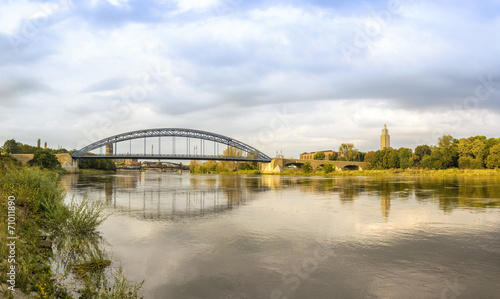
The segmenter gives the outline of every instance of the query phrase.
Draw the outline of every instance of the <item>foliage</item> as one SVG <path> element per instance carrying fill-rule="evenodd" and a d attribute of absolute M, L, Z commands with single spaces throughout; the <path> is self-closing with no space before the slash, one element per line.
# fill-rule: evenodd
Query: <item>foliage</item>
<path fill-rule="evenodd" d="M 13 139 L 6 141 L 3 146 L 3 150 L 11 154 L 34 154 L 38 149 L 39 151 L 40 147 L 37 140 L 37 146 L 33 146 L 19 142 L 17 142 Z M 62 148 L 58 149 L 52 149 L 48 148 L 45 150 L 49 151 L 54 154 L 63 153 L 68 153 L 67 149 Z"/>
<path fill-rule="evenodd" d="M 116 163 L 111 159 L 80 159 L 79 162 L 79 168 L 82 169 L 92 169 L 105 170 L 112 171 L 116 170 Z"/>
<path fill-rule="evenodd" d="M 333 154 L 329 155 L 328 160 L 332 161 L 336 161 L 338 158 L 337 154 L 335 153 L 331 153 Z"/>
<path fill-rule="evenodd" d="M 367 152 L 364 158 L 364 162 L 372 163 L 371 162 L 373 161 L 375 153 L 375 151 L 370 151 L 368 152 Z"/>
<path fill-rule="evenodd" d="M 65 298 L 70 297 L 63 288 L 52 280 L 50 269 L 50 258 L 53 252 L 39 247 L 41 241 L 38 236 L 41 230 L 51 232 L 56 227 L 60 227 L 62 223 L 55 223 L 58 219 L 52 219 L 48 208 L 62 210 L 66 209 L 63 203 L 64 192 L 57 184 L 57 174 L 36 168 L 22 167 L 1 158 L 0 163 L 0 209 L 7 210 L 6 205 L 8 196 L 14 196 L 16 204 L 16 234 L 18 238 L 16 244 L 16 286 L 26 292 L 37 291 L 43 296 L 49 293 L 52 297 Z M 5 240 L 7 232 L 6 221 L 0 221 L 0 239 Z M 0 280 L 6 281 L 7 263 L 0 263 Z M 0 242 L 0 256 L 7 256 L 7 242 Z"/>
<path fill-rule="evenodd" d="M 32 161 L 30 163 L 33 165 L 40 166 L 38 167 L 45 168 L 54 169 L 59 167 L 61 166 L 55 155 L 51 152 L 46 150 L 40 149 L 39 149 L 34 153 Z"/>
<path fill-rule="evenodd" d="M 421 159 L 422 159 L 426 156 L 432 155 L 431 154 L 431 148 L 427 145 L 420 145 L 415 148 L 415 154 Z"/>
<path fill-rule="evenodd" d="M 224 150 L 222 156 L 227 157 L 243 157 L 242 150 L 235 148 L 231 146 L 228 147 L 228 148 Z"/>
<path fill-rule="evenodd" d="M 355 161 L 358 157 L 358 153 L 359 153 L 358 149 L 354 148 L 354 144 L 352 143 L 343 143 L 339 148 L 339 160 L 342 161 Z"/>
<path fill-rule="evenodd" d="M 104 219 L 102 212 L 104 206 L 102 202 L 93 202 L 87 199 L 79 202 L 74 201 L 68 206 L 64 205 L 65 194 L 62 188 L 57 184 L 57 174 L 47 170 L 26 167 L 9 157 L 0 156 L 0 210 L 7 210 L 7 197 L 15 196 L 16 218 L 16 286 L 26 293 L 36 291 L 40 298 L 72 298 L 65 283 L 68 277 L 59 278 L 59 274 L 51 273 L 55 255 L 62 256 L 62 261 L 74 261 L 65 266 L 81 272 L 84 286 L 96 286 L 94 276 L 83 274 L 100 272 L 111 263 L 98 244 L 101 240 L 96 228 Z M 132 284 L 128 282 L 121 271 L 114 276 L 115 283 L 112 289 L 101 287 L 90 292 L 97 295 L 86 298 L 137 298 L 137 293 L 142 284 Z M 41 240 L 39 236 L 41 231 L 45 232 L 53 242 L 54 251 L 39 247 Z M 7 221 L 0 221 L 0 239 L 5 240 L 7 236 Z M 6 281 L 8 263 L 0 263 L 0 281 Z M 7 242 L 0 242 L 0 256 L 8 256 L 8 249 Z"/>
<path fill-rule="evenodd" d="M 488 158 L 486 160 L 486 165 L 487 167 L 492 169 L 495 168 L 500 168 L 500 144 L 495 144 L 497 145 L 492 146 L 490 150 Z"/>
<path fill-rule="evenodd" d="M 326 156 L 325 157 L 325 153 L 321 152 L 319 152 L 317 153 L 313 156 L 314 161 L 315 160 L 325 160 Z"/>
<path fill-rule="evenodd" d="M 14 154 L 18 154 L 20 150 L 17 142 L 13 139 L 9 140 L 8 140 L 4 143 L 3 148 L 7 153 Z"/>
<path fill-rule="evenodd" d="M 334 171 L 334 166 L 333 164 L 329 162 L 325 162 L 324 167 L 323 165 L 323 170 L 325 173 L 326 174 L 330 173 Z"/>
<path fill-rule="evenodd" d="M 312 168 L 311 162 L 308 161 L 302 165 L 302 168 L 301 168 L 304 173 L 307 174 L 311 173 L 313 170 L 313 166 Z"/>

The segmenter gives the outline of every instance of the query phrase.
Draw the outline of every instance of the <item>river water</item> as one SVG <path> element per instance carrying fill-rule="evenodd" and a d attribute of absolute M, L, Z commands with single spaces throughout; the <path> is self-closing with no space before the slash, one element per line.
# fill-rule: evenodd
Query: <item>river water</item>
<path fill-rule="evenodd" d="M 68 197 L 82 198 L 86 193 L 90 198 L 106 200 L 109 217 L 99 228 L 107 242 L 116 266 L 122 265 L 128 278 L 137 281 L 146 280 L 141 293 L 146 298 L 500 298 L 500 177 L 439 178 L 421 177 L 307 177 L 200 175 L 148 172 L 119 172 L 115 174 L 65 175 L 60 183 L 68 190 Z"/>

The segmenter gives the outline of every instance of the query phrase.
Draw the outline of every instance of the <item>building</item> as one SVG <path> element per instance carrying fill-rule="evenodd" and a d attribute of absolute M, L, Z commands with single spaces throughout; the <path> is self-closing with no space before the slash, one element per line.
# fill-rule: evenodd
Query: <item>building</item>
<path fill-rule="evenodd" d="M 334 161 L 335 160 L 338 158 L 338 152 L 336 152 L 332 150 L 328 150 L 324 151 L 319 151 L 307 153 L 307 152 L 300 154 L 300 159 L 309 160 L 313 160 L 315 155 L 318 153 L 324 153 L 325 155 L 325 160 L 330 160 L 330 156 L 334 155 L 335 157 Z"/>
<path fill-rule="evenodd" d="M 386 124 L 384 124 L 384 128 L 382 129 L 381 142 L 381 150 L 388 149 L 390 148 L 390 136 L 388 132 L 388 130 Z"/>
<path fill-rule="evenodd" d="M 109 144 L 107 145 L 106 146 L 106 151 L 105 151 L 107 156 L 112 155 L 114 154 L 113 145 L 114 144 Z"/>

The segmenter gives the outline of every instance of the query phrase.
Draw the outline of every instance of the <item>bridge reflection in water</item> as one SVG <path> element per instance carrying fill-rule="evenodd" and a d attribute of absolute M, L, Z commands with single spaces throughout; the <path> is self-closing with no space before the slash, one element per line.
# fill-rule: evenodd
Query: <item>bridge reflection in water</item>
<path fill-rule="evenodd" d="M 61 183 L 69 192 L 78 191 L 76 195 L 80 197 L 85 194 L 92 198 L 105 200 L 107 206 L 113 209 L 118 213 L 124 213 L 137 217 L 147 219 L 175 219 L 204 216 L 216 213 L 222 213 L 237 206 L 244 205 L 252 199 L 251 188 L 245 188 L 238 177 L 230 177 L 196 176 L 137 171 L 114 175 L 82 176 L 74 175 L 65 177 Z"/>
<path fill-rule="evenodd" d="M 479 210 L 500 207 L 500 177 L 482 178 L 467 177 L 463 178 L 401 177 L 380 178 L 354 177 L 335 177 L 331 178 L 313 177 L 205 175 L 145 172 L 123 172 L 123 173 L 99 175 L 64 175 L 60 183 L 68 193 L 80 197 L 86 194 L 91 198 L 106 200 L 107 205 L 118 212 L 128 213 L 132 216 L 148 219 L 179 219 L 191 217 L 196 218 L 218 213 L 223 213 L 262 197 L 259 193 L 267 191 L 284 192 L 295 189 L 303 193 L 316 193 L 327 194 L 332 199 L 338 200 L 346 206 L 359 201 L 378 199 L 380 203 L 380 215 L 387 222 L 395 203 L 401 203 L 413 199 L 420 203 L 431 202 L 437 203 L 444 213 L 450 213 L 457 208 L 473 208 Z"/>

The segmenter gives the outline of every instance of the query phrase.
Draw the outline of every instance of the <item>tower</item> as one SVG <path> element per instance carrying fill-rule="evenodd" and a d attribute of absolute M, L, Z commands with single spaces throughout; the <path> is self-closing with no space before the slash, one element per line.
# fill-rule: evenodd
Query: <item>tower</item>
<path fill-rule="evenodd" d="M 384 129 L 382 130 L 381 141 L 381 150 L 388 148 L 390 148 L 390 135 L 388 134 L 388 130 L 386 124 L 384 124 Z"/>
<path fill-rule="evenodd" d="M 113 144 L 109 144 L 107 145 L 106 146 L 106 154 L 107 156 L 115 154 L 113 152 Z"/>

